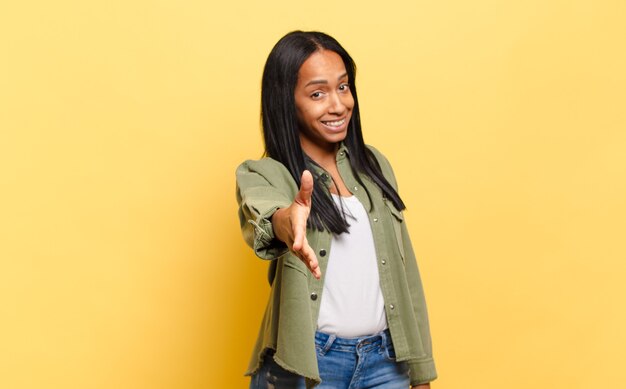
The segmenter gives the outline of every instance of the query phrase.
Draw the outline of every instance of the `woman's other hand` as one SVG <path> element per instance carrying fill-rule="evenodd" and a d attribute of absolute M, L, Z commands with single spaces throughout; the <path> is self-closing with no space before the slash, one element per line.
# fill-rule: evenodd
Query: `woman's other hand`
<path fill-rule="evenodd" d="M 301 259 L 317 280 L 321 278 L 321 273 L 315 253 L 308 243 L 306 236 L 307 221 L 311 210 L 313 186 L 313 177 L 309 171 L 305 170 L 302 175 L 300 189 L 290 207 L 278 209 L 272 216 L 271 220 L 273 227 L 275 236 L 280 240 L 285 243 L 296 256 Z"/>
<path fill-rule="evenodd" d="M 426 384 L 424 384 L 413 386 L 411 386 L 411 389 L 430 389 L 430 383 Z"/>

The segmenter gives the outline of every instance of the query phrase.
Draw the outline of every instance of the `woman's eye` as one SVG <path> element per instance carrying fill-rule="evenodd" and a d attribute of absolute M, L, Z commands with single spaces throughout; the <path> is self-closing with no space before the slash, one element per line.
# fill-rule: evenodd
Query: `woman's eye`
<path fill-rule="evenodd" d="M 342 91 L 346 91 L 350 89 L 349 84 L 345 83 L 346 84 L 341 84 L 339 87 L 339 89 Z"/>
<path fill-rule="evenodd" d="M 321 92 L 315 92 L 311 94 L 311 97 L 315 99 L 320 98 L 322 94 Z"/>

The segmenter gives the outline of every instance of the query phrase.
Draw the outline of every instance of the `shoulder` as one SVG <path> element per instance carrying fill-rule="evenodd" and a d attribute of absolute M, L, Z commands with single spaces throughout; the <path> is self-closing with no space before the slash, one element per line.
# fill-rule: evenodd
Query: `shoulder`
<path fill-rule="evenodd" d="M 378 163 L 382 165 L 382 164 L 389 165 L 389 167 L 391 167 L 389 162 L 388 160 L 382 152 L 373 146 L 371 145 L 366 145 L 366 147 L 374 156 L 378 162 Z"/>
<path fill-rule="evenodd" d="M 237 168 L 237 173 L 250 172 L 266 172 L 270 173 L 275 172 L 281 172 L 283 170 L 288 172 L 285 166 L 281 163 L 269 157 L 265 157 L 258 160 L 246 160 L 241 163 Z"/>
<path fill-rule="evenodd" d="M 280 162 L 268 157 L 257 160 L 246 160 L 239 165 L 236 170 L 237 185 L 242 185 L 249 181 L 260 182 L 258 181 L 263 181 L 273 186 L 290 186 L 295 185 L 295 181 L 286 167 Z"/>
<path fill-rule="evenodd" d="M 371 153 L 375 158 L 377 162 L 380 167 L 384 177 L 391 181 L 395 188 L 397 186 L 396 179 L 391 164 L 385 155 L 379 150 L 373 146 L 367 144 L 366 147 Z"/>

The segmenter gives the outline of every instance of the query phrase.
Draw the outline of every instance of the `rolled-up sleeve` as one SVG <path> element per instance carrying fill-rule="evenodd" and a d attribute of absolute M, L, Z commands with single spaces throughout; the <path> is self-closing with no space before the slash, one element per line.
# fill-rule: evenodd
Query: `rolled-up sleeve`
<path fill-rule="evenodd" d="M 288 249 L 284 243 L 275 238 L 271 218 L 277 209 L 289 207 L 291 203 L 288 187 L 283 183 L 283 187 L 277 186 L 276 182 L 284 181 L 286 169 L 282 171 L 275 166 L 278 162 L 269 162 L 262 160 L 260 161 L 246 161 L 239 166 L 236 171 L 237 188 L 236 193 L 239 206 L 238 211 L 242 233 L 245 241 L 252 248 L 258 257 L 269 260 L 274 259 L 284 254 Z M 293 180 L 290 176 L 286 178 Z"/>

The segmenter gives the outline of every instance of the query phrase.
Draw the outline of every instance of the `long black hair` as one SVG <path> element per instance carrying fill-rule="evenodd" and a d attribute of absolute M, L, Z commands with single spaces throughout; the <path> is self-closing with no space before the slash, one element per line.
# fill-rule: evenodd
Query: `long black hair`
<path fill-rule="evenodd" d="M 265 147 L 265 155 L 282 163 L 289 171 L 299 187 L 302 172 L 306 169 L 314 173 L 314 187 L 312 197 L 312 208 L 308 221 L 309 227 L 319 230 L 326 229 L 336 234 L 348 231 L 349 224 L 332 199 L 327 189 L 315 175 L 315 169 L 310 168 L 318 165 L 304 153 L 300 141 L 294 93 L 300 68 L 305 61 L 316 51 L 329 50 L 338 54 L 342 59 L 348 75 L 354 105 L 346 137 L 344 142 L 349 152 L 349 162 L 358 182 L 364 187 L 358 173 L 365 174 L 380 187 L 385 197 L 392 201 L 397 209 L 402 210 L 406 207 L 397 192 L 383 175 L 380 166 L 371 150 L 366 147 L 363 140 L 355 81 L 356 65 L 345 49 L 332 36 L 319 32 L 293 31 L 281 38 L 273 48 L 267 59 L 262 77 L 261 114 Z"/>

